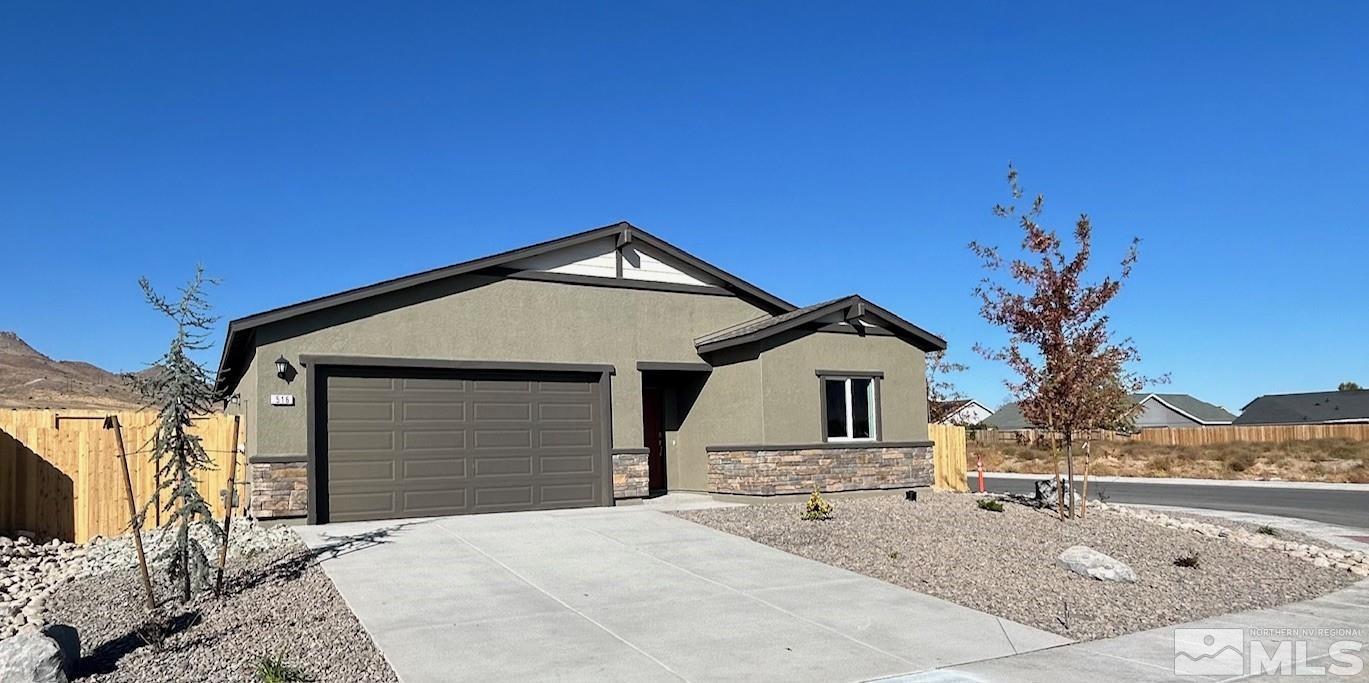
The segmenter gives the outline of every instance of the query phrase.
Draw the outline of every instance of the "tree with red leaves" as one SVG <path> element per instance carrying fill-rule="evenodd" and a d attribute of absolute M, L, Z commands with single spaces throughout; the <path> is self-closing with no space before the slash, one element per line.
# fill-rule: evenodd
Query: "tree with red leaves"
<path fill-rule="evenodd" d="M 1016 204 L 1024 197 L 1015 168 L 1010 165 L 1007 178 L 1014 203 L 994 205 L 994 216 L 1015 221 L 1023 233 L 1021 257 L 1006 259 L 997 247 L 974 241 L 969 246 L 989 272 L 975 289 L 984 319 L 1008 331 L 1007 345 L 993 349 L 977 343 L 975 349 L 988 360 L 1005 362 L 1019 379 L 1005 381 L 1028 422 L 1059 436 L 1064 446 L 1069 492 L 1074 489 L 1074 443 L 1077 435 L 1089 429 L 1117 429 L 1135 417 L 1129 394 L 1139 391 L 1149 381 L 1127 368 L 1140 357 L 1131 339 L 1114 340 L 1109 329 L 1110 319 L 1105 310 L 1130 276 L 1138 255 L 1139 239 L 1134 239 L 1120 263 L 1120 274 L 1092 283 L 1084 282 L 1091 259 L 1092 226 L 1088 214 L 1081 214 L 1074 225 L 1074 254 L 1067 254 L 1059 235 L 1040 224 L 1045 198 L 1038 194 L 1026 211 L 1020 213 Z M 1075 516 L 1074 506 L 1063 502 L 1063 488 L 1056 485 L 1062 496 L 1060 515 Z M 1056 479 L 1059 484 L 1059 457 L 1056 451 Z M 1006 279 L 994 280 L 994 275 L 1007 274 Z"/>

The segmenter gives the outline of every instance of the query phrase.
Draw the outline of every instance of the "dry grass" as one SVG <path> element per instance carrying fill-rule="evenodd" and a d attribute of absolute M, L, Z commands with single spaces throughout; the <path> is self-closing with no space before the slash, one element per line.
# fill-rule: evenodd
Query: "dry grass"
<path fill-rule="evenodd" d="M 1343 439 L 1326 439 L 1277 443 L 1231 443 L 1202 446 L 1172 446 L 1138 442 L 1094 442 L 1090 473 L 1102 476 L 1138 476 L 1233 479 L 1369 483 L 1369 442 Z M 970 442 L 967 446 L 968 469 L 973 472 L 977 455 L 982 455 L 986 471 L 1032 473 L 1052 473 L 1052 454 L 1048 445 L 1028 445 Z M 1076 459 L 1076 474 L 1082 467 L 1082 460 Z"/>

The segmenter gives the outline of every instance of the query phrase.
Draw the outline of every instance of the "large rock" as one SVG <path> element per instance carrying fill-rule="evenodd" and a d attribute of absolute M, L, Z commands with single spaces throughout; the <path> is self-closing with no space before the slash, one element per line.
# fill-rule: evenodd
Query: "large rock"
<path fill-rule="evenodd" d="M 1082 545 L 1068 547 L 1057 559 L 1059 565 L 1080 575 L 1106 581 L 1118 581 L 1135 582 L 1137 577 L 1134 571 L 1124 563 L 1098 551 Z"/>
<path fill-rule="evenodd" d="M 67 627 L 67 631 L 55 633 L 64 643 L 35 628 L 27 627 L 15 635 L 0 642 L 0 683 L 68 683 L 70 674 L 79 658 L 79 647 L 74 629 Z M 77 649 L 74 654 L 70 650 L 73 646 Z"/>

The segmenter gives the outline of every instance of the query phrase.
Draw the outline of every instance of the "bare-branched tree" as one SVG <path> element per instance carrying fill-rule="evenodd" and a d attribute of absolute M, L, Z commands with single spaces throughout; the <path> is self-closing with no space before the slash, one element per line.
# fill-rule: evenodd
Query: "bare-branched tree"
<path fill-rule="evenodd" d="M 214 395 L 209 371 L 191 357 L 192 353 L 209 348 L 208 335 L 215 318 L 209 315 L 210 306 L 204 295 L 204 288 L 217 282 L 204 276 L 203 268 L 197 266 L 194 276 L 180 291 L 180 299 L 172 301 L 157 293 L 146 277 L 139 280 L 148 304 L 175 322 L 176 331 L 168 350 L 152 367 L 155 371 L 133 380 L 151 408 L 158 410 L 158 422 L 151 444 L 152 456 L 162 484 L 148 505 L 155 505 L 162 490 L 170 492 L 163 509 L 168 513 L 167 525 L 176 524 L 175 543 L 167 549 L 169 576 L 183 603 L 191 599 L 192 589 L 203 590 L 212 584 L 211 568 L 205 549 L 190 533 L 192 524 L 201 524 L 220 540 L 224 533 L 213 517 L 211 508 L 196 488 L 196 472 L 214 468 L 214 462 L 206 452 L 199 436 L 191 432 L 192 418 L 210 412 Z"/>
<path fill-rule="evenodd" d="M 1016 222 L 1022 232 L 1021 255 L 1008 259 L 997 247 L 974 241 L 969 246 L 989 272 L 975 289 L 984 319 L 1008 331 L 1007 344 L 995 349 L 977 343 L 976 350 L 987 359 L 1006 363 L 1019 379 L 1005 381 L 1028 422 L 1060 436 L 1064 449 L 1069 491 L 1074 491 L 1074 448 L 1076 436 L 1083 430 L 1113 427 L 1124 422 L 1133 407 L 1127 395 L 1140 390 L 1148 381 L 1127 368 L 1140 357 L 1131 339 L 1113 340 L 1106 308 L 1130 276 L 1138 255 L 1139 239 L 1134 239 L 1120 263 L 1120 274 L 1090 283 L 1084 282 L 1091 259 L 1092 225 L 1086 213 L 1079 216 L 1073 229 L 1073 253 L 1067 253 L 1058 234 L 1040 224 L 1045 199 L 1038 194 L 1024 212 L 1015 205 L 1024 197 L 1015 168 L 1010 165 L 1007 178 L 1013 202 L 994 206 L 995 216 Z"/>
<path fill-rule="evenodd" d="M 927 400 L 929 415 L 929 422 L 939 422 L 946 418 L 952 407 L 951 400 L 962 398 L 950 375 L 968 370 L 968 365 L 948 360 L 944 350 L 927 353 L 925 365 Z"/>

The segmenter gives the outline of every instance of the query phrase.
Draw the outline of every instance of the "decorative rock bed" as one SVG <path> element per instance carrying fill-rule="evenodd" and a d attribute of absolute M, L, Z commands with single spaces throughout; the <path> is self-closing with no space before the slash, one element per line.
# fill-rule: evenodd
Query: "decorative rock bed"
<path fill-rule="evenodd" d="M 1266 547 L 1231 541 L 1245 536 L 1190 524 L 1190 528 L 1157 523 L 1125 507 L 1089 505 L 1087 518 L 1061 523 L 1053 512 L 1006 501 L 1002 513 L 978 509 L 973 495 L 926 492 L 910 503 L 900 496 L 836 499 L 830 521 L 803 521 L 801 503 L 776 503 L 673 513 L 683 518 L 806 557 L 1079 640 L 1107 637 L 1239 611 L 1271 607 L 1316 597 L 1353 583 L 1359 576 L 1336 566 L 1333 551 L 1323 551 L 1327 567 L 1300 556 L 1309 539 L 1283 532 Z M 1101 581 L 1079 575 L 1056 564 L 1062 552 L 1074 545 L 1085 545 L 1130 566 L 1137 581 Z M 1175 560 L 1196 556 L 1196 566 L 1184 566 Z M 1272 543 L 1299 544 L 1291 551 Z"/>

